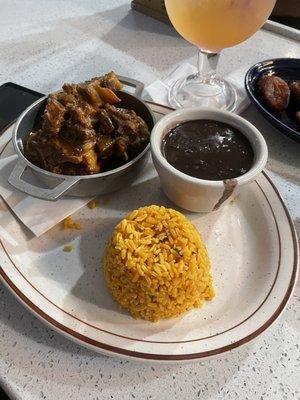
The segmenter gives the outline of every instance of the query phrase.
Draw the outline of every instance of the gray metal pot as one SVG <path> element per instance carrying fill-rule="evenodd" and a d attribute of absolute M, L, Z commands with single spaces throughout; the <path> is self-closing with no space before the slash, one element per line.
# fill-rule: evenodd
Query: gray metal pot
<path fill-rule="evenodd" d="M 146 163 L 149 157 L 150 144 L 134 159 L 122 166 L 113 170 L 107 172 L 91 175 L 76 176 L 62 175 L 49 172 L 36 166 L 26 159 L 23 152 L 23 141 L 32 130 L 35 120 L 43 111 L 47 97 L 43 97 L 34 103 L 24 111 L 17 121 L 15 125 L 12 137 L 14 148 L 19 158 L 8 180 L 10 184 L 19 190 L 37 198 L 48 200 L 56 200 L 64 195 L 80 197 L 90 197 L 98 195 L 111 193 L 119 189 L 130 185 L 140 172 Z M 154 116 L 148 106 L 136 96 L 141 96 L 144 85 L 137 81 L 128 78 L 118 77 L 126 85 L 134 88 L 134 95 L 124 91 L 117 92 L 118 97 L 122 100 L 120 107 L 131 109 L 144 119 L 151 131 L 155 123 Z M 25 169 L 30 169 L 38 179 L 38 184 L 28 183 L 24 178 Z"/>

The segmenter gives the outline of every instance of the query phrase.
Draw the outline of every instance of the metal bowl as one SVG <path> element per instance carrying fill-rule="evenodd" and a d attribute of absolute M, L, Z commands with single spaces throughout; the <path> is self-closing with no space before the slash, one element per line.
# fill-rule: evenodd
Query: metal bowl
<path fill-rule="evenodd" d="M 12 139 L 15 151 L 18 155 L 18 161 L 13 170 L 8 180 L 10 184 L 19 190 L 37 198 L 48 200 L 56 200 L 65 195 L 79 197 L 90 197 L 98 195 L 107 194 L 129 185 L 133 182 L 148 160 L 150 144 L 135 158 L 122 166 L 107 172 L 91 175 L 73 176 L 57 174 L 42 169 L 31 163 L 24 155 L 24 141 L 32 130 L 36 118 L 40 116 L 43 111 L 47 97 L 40 99 L 25 110 L 17 121 L 13 132 Z M 118 104 L 121 107 L 133 110 L 147 123 L 150 133 L 155 123 L 154 116 L 148 106 L 142 101 L 135 96 L 126 92 L 121 91 L 116 93 L 122 102 Z M 26 169 L 30 169 L 38 179 L 34 179 L 39 183 L 30 183 L 24 179 L 24 174 Z"/>

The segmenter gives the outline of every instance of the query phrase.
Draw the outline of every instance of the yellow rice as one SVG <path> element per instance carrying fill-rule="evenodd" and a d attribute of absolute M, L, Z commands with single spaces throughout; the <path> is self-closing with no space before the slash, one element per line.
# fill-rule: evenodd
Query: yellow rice
<path fill-rule="evenodd" d="M 195 227 L 180 213 L 175 210 L 153 205 L 135 210 L 117 225 L 105 251 L 104 260 L 104 274 L 109 289 L 113 297 L 121 307 L 129 311 L 134 318 L 140 318 L 152 321 L 179 316 L 190 309 L 202 306 L 205 300 L 211 300 L 214 296 L 210 271 L 210 263 L 205 245 Z"/>

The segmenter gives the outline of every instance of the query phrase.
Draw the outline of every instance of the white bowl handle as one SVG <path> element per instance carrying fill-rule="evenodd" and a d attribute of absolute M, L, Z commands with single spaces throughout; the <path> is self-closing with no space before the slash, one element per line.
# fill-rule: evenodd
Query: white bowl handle
<path fill-rule="evenodd" d="M 15 166 L 8 179 L 8 182 L 17 189 L 34 197 L 41 199 L 47 200 L 54 201 L 58 199 L 66 192 L 76 184 L 77 184 L 80 178 L 76 178 L 70 177 L 70 179 L 65 179 L 55 187 L 52 189 L 47 189 L 39 187 L 22 180 L 22 177 L 25 171 L 29 167 L 20 161 L 18 161 Z"/>

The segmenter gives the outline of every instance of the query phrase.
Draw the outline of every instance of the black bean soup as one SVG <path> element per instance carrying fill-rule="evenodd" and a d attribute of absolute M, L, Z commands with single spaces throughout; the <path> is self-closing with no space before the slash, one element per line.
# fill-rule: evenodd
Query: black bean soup
<path fill-rule="evenodd" d="M 162 141 L 162 151 L 164 156 L 170 164 L 180 171 L 186 174 L 200 179 L 211 180 L 225 180 L 235 178 L 244 174 L 249 171 L 253 164 L 254 156 L 253 150 L 249 141 L 239 130 L 225 123 L 211 120 L 192 120 L 178 125 L 169 131 Z"/>

